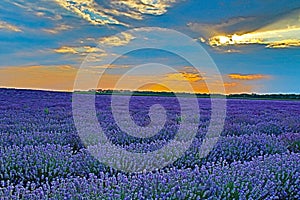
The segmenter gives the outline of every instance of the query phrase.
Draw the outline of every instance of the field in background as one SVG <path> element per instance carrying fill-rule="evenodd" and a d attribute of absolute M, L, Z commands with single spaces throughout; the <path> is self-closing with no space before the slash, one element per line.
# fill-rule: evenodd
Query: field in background
<path fill-rule="evenodd" d="M 197 135 L 188 151 L 174 163 L 163 168 L 152 172 L 133 174 L 121 172 L 104 165 L 91 156 L 82 143 L 76 131 L 72 115 L 72 93 L 5 89 L 0 89 L 0 198 L 49 199 L 75 198 L 102 199 L 203 199 L 213 197 L 219 199 L 300 199 L 300 101 L 293 101 L 228 99 L 227 104 L 227 115 L 223 132 L 213 150 L 204 158 L 199 158 L 198 152 L 208 127 L 210 119 L 210 98 L 199 98 L 200 120 L 196 122 L 198 126 Z M 115 144 L 129 151 L 146 152 L 160 148 L 173 139 L 181 121 L 176 97 L 143 96 L 133 96 L 130 109 L 133 118 L 137 124 L 148 125 L 147 108 L 157 101 L 166 108 L 167 112 L 166 128 L 153 137 L 144 139 L 129 136 L 118 129 L 112 118 L 109 95 L 97 95 L 96 100 L 97 117 L 108 138 Z"/>

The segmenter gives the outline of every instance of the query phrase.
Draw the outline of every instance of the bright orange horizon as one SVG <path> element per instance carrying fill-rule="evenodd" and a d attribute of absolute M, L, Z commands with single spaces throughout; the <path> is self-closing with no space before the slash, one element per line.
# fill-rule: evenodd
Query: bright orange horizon
<path fill-rule="evenodd" d="M 6 88 L 35 89 L 58 91 L 74 91 L 74 84 L 76 77 L 77 69 L 69 65 L 64 65 L 60 66 L 34 66 L 14 67 L 0 68 L 0 86 Z M 139 89 L 138 90 L 159 92 L 163 91 L 182 92 L 192 92 L 184 86 L 183 82 L 187 82 L 192 88 L 194 93 L 210 93 L 204 80 L 193 73 L 179 72 L 178 73 L 168 74 L 161 76 L 131 76 L 129 81 L 128 79 L 122 87 L 115 88 L 116 83 L 121 77 L 121 75 L 111 74 L 103 74 L 101 79 L 97 87 L 91 87 L 88 79 L 82 86 L 82 88 L 76 88 L 81 90 L 100 89 L 109 89 L 113 88 L 117 90 L 135 90 L 135 83 L 138 81 L 147 83 Z M 235 75 L 229 74 L 223 77 L 225 83 L 216 83 L 216 87 L 222 84 L 227 94 L 238 93 L 252 93 L 255 86 L 246 83 L 252 78 L 264 78 L 257 75 L 258 76 L 242 75 Z M 93 71 L 87 71 L 89 79 L 96 79 L 100 76 L 96 73 L 93 73 Z M 154 80 L 159 84 L 146 84 L 152 80 Z M 168 89 L 166 85 L 172 86 L 173 90 Z"/>

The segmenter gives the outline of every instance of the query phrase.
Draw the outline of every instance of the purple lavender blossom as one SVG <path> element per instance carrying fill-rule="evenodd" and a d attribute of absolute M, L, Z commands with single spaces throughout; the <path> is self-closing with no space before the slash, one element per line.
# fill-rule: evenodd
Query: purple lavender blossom
<path fill-rule="evenodd" d="M 300 101 L 228 100 L 228 107 L 224 130 L 212 151 L 205 158 L 200 158 L 198 153 L 209 125 L 211 111 L 209 99 L 198 99 L 200 112 L 200 120 L 193 122 L 198 124 L 198 130 L 196 138 L 189 149 L 180 159 L 164 168 L 145 173 L 125 173 L 104 165 L 90 155 L 77 134 L 72 117 L 71 94 L 67 93 L 0 89 L 0 199 L 300 199 L 300 156 L 299 152 L 300 130 Z M 96 97 L 97 116 L 99 123 L 106 131 L 107 137 L 116 145 L 132 152 L 150 152 L 160 148 L 172 140 L 181 122 L 179 109 L 175 97 L 133 97 L 129 108 L 133 119 L 138 125 L 143 126 L 149 124 L 148 107 L 155 103 L 160 103 L 167 111 L 167 119 L 163 129 L 151 138 L 139 138 L 131 136 L 119 130 L 113 119 L 109 105 L 109 96 L 100 95 Z M 150 159 L 145 165 L 154 161 Z"/>

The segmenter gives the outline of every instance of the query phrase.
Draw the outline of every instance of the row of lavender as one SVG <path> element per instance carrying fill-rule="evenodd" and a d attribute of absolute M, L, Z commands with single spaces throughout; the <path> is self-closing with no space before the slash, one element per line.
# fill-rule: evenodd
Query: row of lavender
<path fill-rule="evenodd" d="M 173 199 L 182 198 L 256 199 L 261 198 L 279 199 L 286 198 L 300 198 L 299 178 L 300 168 L 300 150 L 299 146 L 300 138 L 300 102 L 292 101 L 263 101 L 229 100 L 224 130 L 217 144 L 207 157 L 199 158 L 198 151 L 208 126 L 210 117 L 210 99 L 199 99 L 200 117 L 197 137 L 188 151 L 178 160 L 174 163 L 154 172 L 141 174 L 128 174 L 120 172 L 102 164 L 91 156 L 84 147 L 78 136 L 72 119 L 71 94 L 65 93 L 12 90 L 0 90 L 0 181 L 0 197 L 32 199 L 93 198 L 131 199 L 136 198 L 146 199 L 151 198 Z M 117 128 L 110 115 L 109 100 L 108 96 L 97 96 L 96 103 L 99 122 L 106 131 L 108 137 L 117 145 L 131 151 L 139 150 L 151 151 L 160 147 L 173 138 L 180 121 L 177 100 L 173 98 L 153 97 L 134 97 L 131 106 L 131 113 L 134 119 L 141 125 L 146 124 L 148 119 L 145 110 L 151 104 L 159 102 L 167 109 L 167 122 L 168 130 L 149 139 L 138 139 L 127 135 L 123 133 L 115 134 Z"/>
<path fill-rule="evenodd" d="M 252 161 L 243 163 L 239 162 L 234 162 L 229 165 L 227 162 L 215 163 L 208 163 L 204 164 L 200 167 L 196 165 L 192 170 L 191 168 L 183 169 L 171 168 L 151 173 L 126 175 L 121 173 L 116 173 L 102 172 L 98 175 L 90 174 L 84 177 L 78 176 L 63 177 L 59 176 L 51 181 L 42 183 L 39 187 L 36 182 L 29 182 L 25 185 L 19 184 L 10 184 L 2 189 L 2 195 L 7 197 L 29 199 L 152 199 L 238 199 L 299 199 L 300 195 L 299 164 L 300 155 L 292 153 L 285 155 L 273 155 L 266 157 L 259 157 Z"/>

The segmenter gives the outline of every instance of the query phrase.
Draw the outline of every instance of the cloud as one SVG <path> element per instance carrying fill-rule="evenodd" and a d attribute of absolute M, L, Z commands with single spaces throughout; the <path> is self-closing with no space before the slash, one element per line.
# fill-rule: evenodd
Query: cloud
<path fill-rule="evenodd" d="M 51 29 L 42 29 L 43 31 L 48 33 L 51 34 L 58 34 L 59 32 L 69 30 L 73 28 L 73 27 L 68 25 L 62 24 L 60 25 L 59 25 Z"/>
<path fill-rule="evenodd" d="M 236 45 L 259 44 L 263 44 L 267 46 L 265 47 L 275 48 L 273 47 L 282 48 L 296 46 L 300 46 L 300 28 L 288 27 L 286 28 L 280 29 L 260 32 L 258 31 L 241 35 L 234 34 L 232 35 L 225 36 L 219 35 L 221 36 L 215 36 L 209 39 L 209 45 L 214 46 L 221 46 Z"/>
<path fill-rule="evenodd" d="M 84 54 L 100 52 L 104 53 L 103 50 L 100 49 L 96 47 L 88 46 L 62 46 L 56 49 L 54 49 L 54 52 L 58 53 L 71 54 Z"/>
<path fill-rule="evenodd" d="M 121 69 L 130 68 L 130 66 L 128 65 L 119 65 L 113 64 L 109 64 L 107 65 L 93 66 L 90 67 L 93 69 Z"/>
<path fill-rule="evenodd" d="M 216 35 L 208 39 L 208 44 L 211 46 L 220 46 L 239 45 L 260 44 L 264 45 L 268 48 L 279 48 L 296 47 L 300 47 L 300 8 L 290 14 L 279 19 L 273 22 L 254 31 L 250 31 L 247 33 L 241 34 L 237 33 L 233 33 L 228 35 Z"/>
<path fill-rule="evenodd" d="M 123 9 L 117 9 L 113 6 L 115 5 L 110 4 L 109 6 L 108 4 L 108 8 L 106 8 L 102 6 L 97 5 L 97 8 L 102 11 L 108 15 L 115 16 L 124 16 L 133 19 L 138 20 L 142 20 L 143 18 L 143 17 L 140 13 L 136 12 L 133 10 L 128 10 L 124 11 Z M 110 2 L 111 4 L 111 1 Z"/>
<path fill-rule="evenodd" d="M 56 4 L 57 3 L 64 8 L 75 13 L 84 19 L 95 25 L 101 25 L 110 24 L 128 26 L 127 24 L 120 22 L 112 16 L 111 15 L 107 15 L 105 12 L 101 11 L 101 7 L 98 7 L 98 4 L 95 3 L 94 0 L 55 0 Z"/>
<path fill-rule="evenodd" d="M 85 59 L 85 63 L 87 63 L 91 66 L 98 66 L 99 62 L 103 61 L 104 56 L 105 57 L 110 57 L 108 56 L 115 57 L 119 55 L 113 53 L 109 53 L 104 50 L 94 46 L 84 45 L 82 46 L 62 46 L 56 49 L 53 49 L 54 53 L 67 54 L 68 56 L 72 56 L 71 59 L 81 63 L 83 60 L 84 59 Z M 73 54 L 74 55 L 76 56 L 74 58 Z"/>
<path fill-rule="evenodd" d="M 259 74 L 242 74 L 234 73 L 232 74 L 228 74 L 228 76 L 230 79 L 243 80 L 254 80 L 267 79 L 271 76 L 267 75 Z"/>
<path fill-rule="evenodd" d="M 182 68 L 184 69 L 179 70 L 179 72 L 177 73 L 169 73 L 165 75 L 165 80 L 172 81 L 183 81 L 196 82 L 204 80 L 204 79 L 194 67 L 188 66 L 186 66 Z"/>
<path fill-rule="evenodd" d="M 115 0 L 104 2 L 103 1 L 101 5 L 97 4 L 95 0 L 55 0 L 55 2 L 64 8 L 76 14 L 86 20 L 95 25 L 107 25 L 105 24 L 115 25 L 130 26 L 126 23 L 122 22 L 115 17 L 123 16 L 137 20 L 142 20 L 144 14 L 151 15 L 161 15 L 167 12 L 167 9 L 173 5 L 177 0 L 161 0 L 157 1 L 151 0 Z"/>
<path fill-rule="evenodd" d="M 82 44 L 86 42 L 89 43 L 93 43 L 96 45 L 94 46 L 101 44 L 109 46 L 122 46 L 126 45 L 136 38 L 131 34 L 126 32 L 122 32 L 122 33 L 116 35 L 106 36 L 98 38 L 90 38 L 92 37 L 81 39 L 79 42 Z"/>
<path fill-rule="evenodd" d="M 41 17 L 52 20 L 61 20 L 62 18 L 63 17 L 59 14 L 55 13 L 51 13 L 43 11 L 44 12 L 40 11 L 34 11 L 34 13 L 37 17 Z"/>
<path fill-rule="evenodd" d="M 226 46 L 227 47 L 216 47 L 213 49 L 220 53 L 228 53 L 226 54 L 235 53 L 240 53 L 243 51 L 239 49 Z"/>
<path fill-rule="evenodd" d="M 123 32 L 118 35 L 111 36 L 105 37 L 100 38 L 99 41 L 100 43 L 111 46 L 123 46 L 129 43 L 129 42 L 135 38 L 134 36 L 128 33 L 124 32 Z"/>
<path fill-rule="evenodd" d="M 61 13 L 56 13 L 58 12 L 57 7 L 57 5 L 51 1 L 47 0 L 38 0 L 40 1 L 32 0 L 13 0 L 15 1 L 7 0 L 1 0 L 3 1 L 12 5 L 7 7 L 8 10 L 11 6 L 12 11 L 14 11 L 15 7 L 20 8 L 26 11 L 27 12 L 39 17 L 40 17 L 56 21 L 56 20 L 60 20 L 63 18 L 62 17 Z"/>
<path fill-rule="evenodd" d="M 102 61 L 104 57 L 111 56 L 117 56 L 115 55 L 116 54 L 108 53 L 104 50 L 94 46 L 85 45 L 81 46 L 62 46 L 56 49 L 51 50 L 54 51 L 56 53 L 62 54 L 66 54 L 68 56 L 72 56 L 67 58 L 70 59 L 80 63 L 83 61 L 84 58 L 85 62 L 86 63 L 87 63 L 91 66 L 96 66 Z"/>
<path fill-rule="evenodd" d="M 237 29 L 233 26 L 236 26 L 244 22 L 253 20 L 253 17 L 235 17 L 237 18 L 232 18 L 220 23 L 213 24 L 205 23 L 195 23 L 191 22 L 186 25 L 191 29 L 191 30 L 199 33 L 203 36 L 199 39 L 205 39 L 203 37 L 208 37 L 214 36 L 220 34 L 228 33 L 232 30 L 229 29 Z"/>
<path fill-rule="evenodd" d="M 173 4 L 177 1 L 175 0 L 160 0 L 156 1 L 152 0 L 112 0 L 111 3 L 113 5 L 118 8 L 129 10 L 134 10 L 134 11 L 142 14 L 161 15 L 167 12 L 167 9 Z"/>
<path fill-rule="evenodd" d="M 18 27 L 16 26 L 3 21 L 0 21 L 0 30 L 3 29 L 9 31 L 18 32 L 22 32 L 22 30 Z"/>
<path fill-rule="evenodd" d="M 276 41 L 268 44 L 266 47 L 269 48 L 280 48 L 295 47 L 299 47 L 300 45 L 300 38 L 299 40 L 297 39 L 288 39 L 286 40 Z"/>
<path fill-rule="evenodd" d="M 166 75 L 166 80 L 177 81 L 184 81 L 196 82 L 198 81 L 203 79 L 199 76 L 200 75 L 187 73 L 182 74 L 184 73 L 171 73 Z"/>

